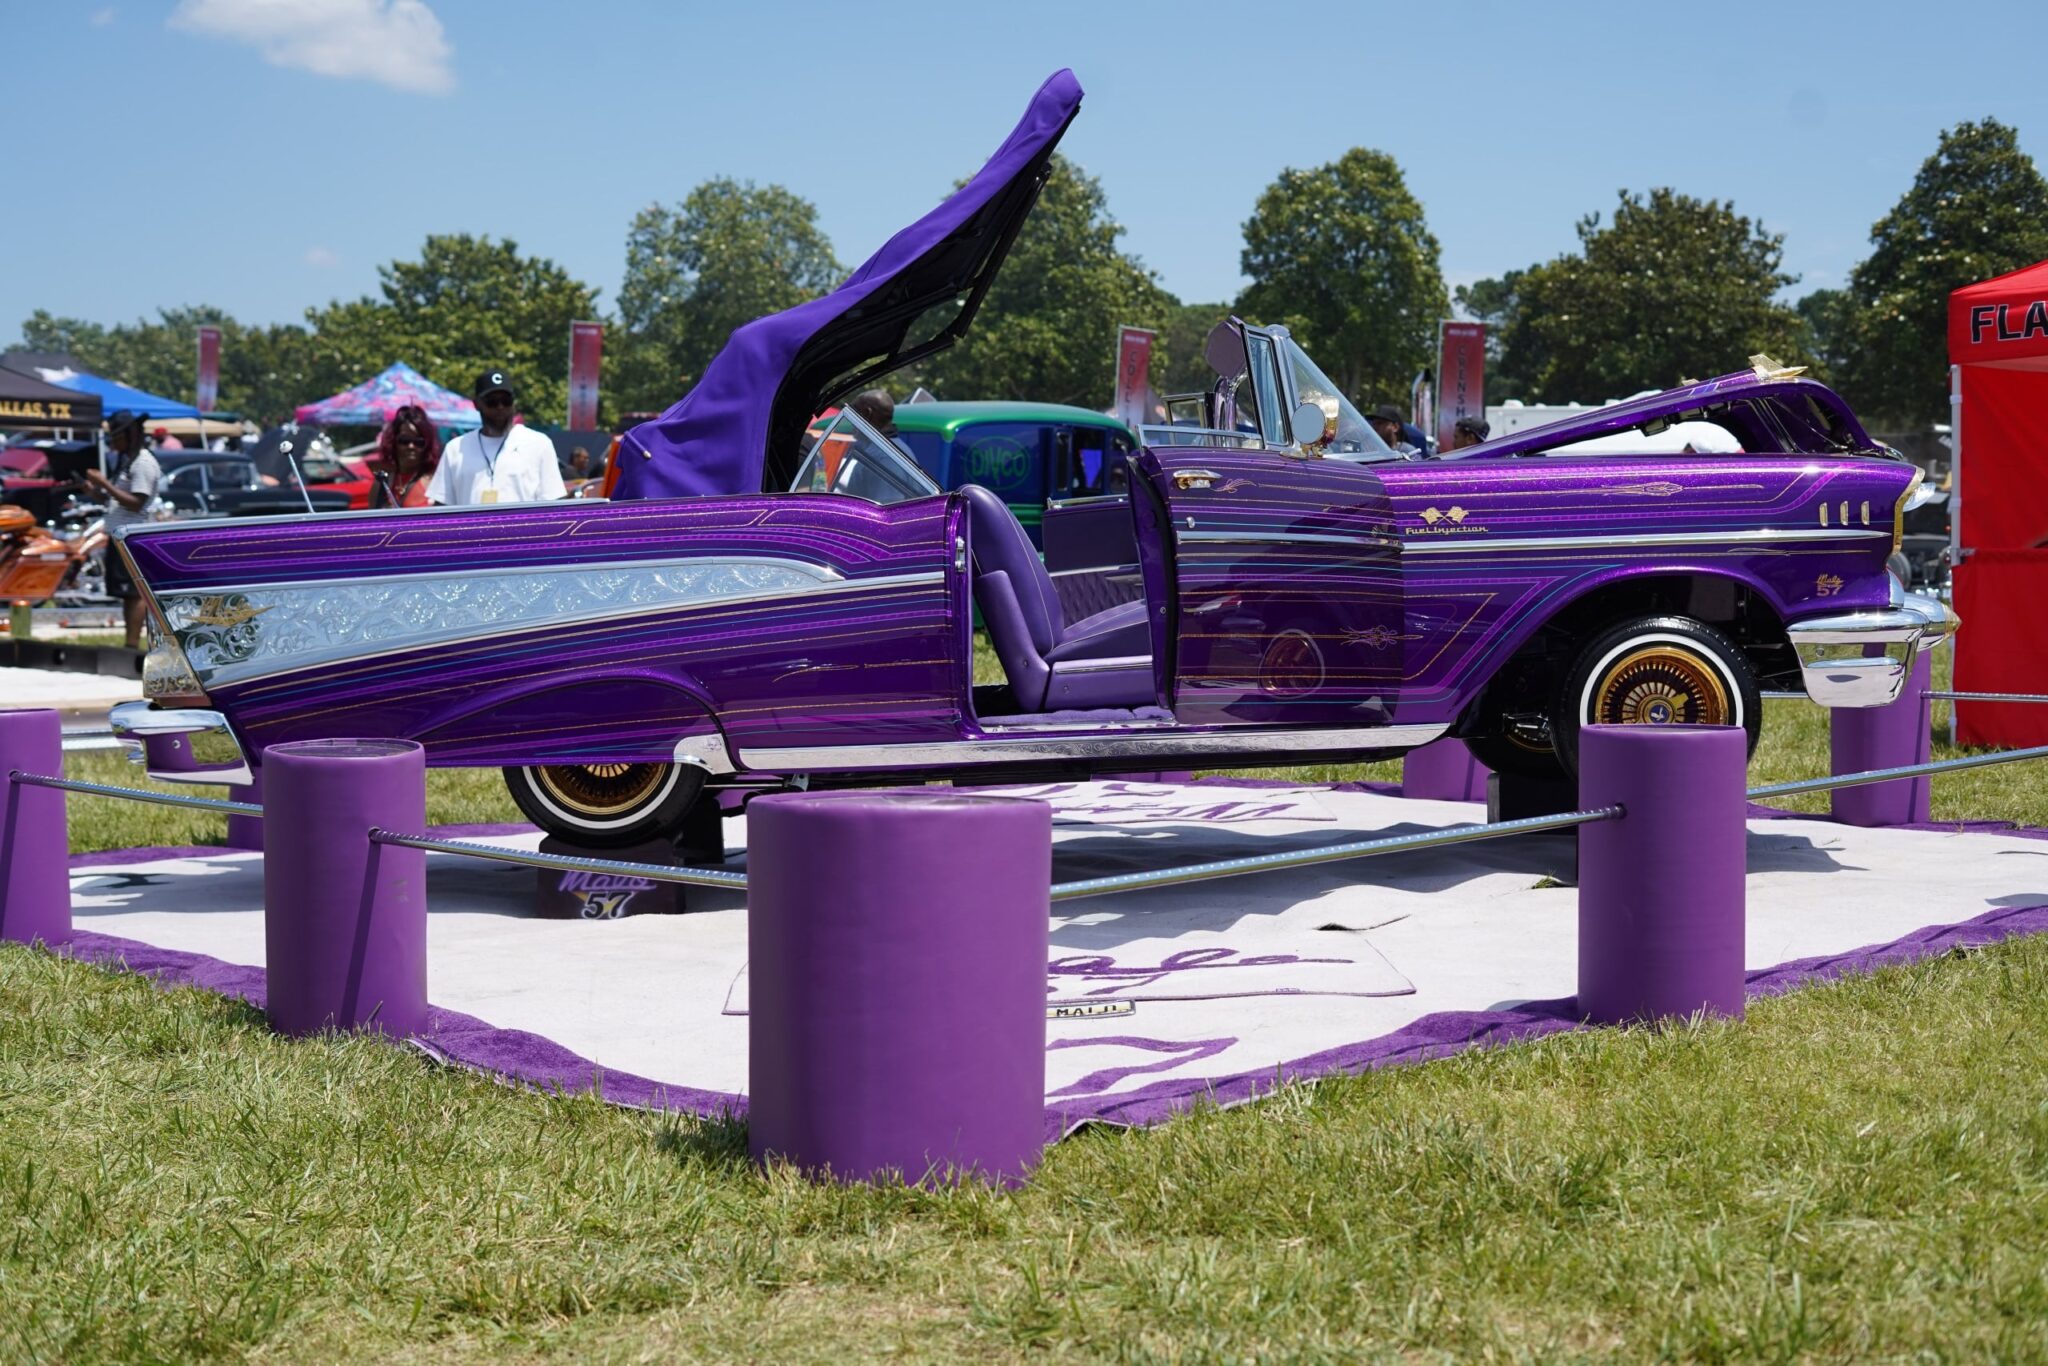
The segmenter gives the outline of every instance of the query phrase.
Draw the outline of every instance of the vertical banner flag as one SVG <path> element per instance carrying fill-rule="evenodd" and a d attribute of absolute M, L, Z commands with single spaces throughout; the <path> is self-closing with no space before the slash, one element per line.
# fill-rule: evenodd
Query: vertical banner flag
<path fill-rule="evenodd" d="M 1113 415 L 1134 428 L 1150 419 L 1149 367 L 1155 333 L 1143 328 L 1121 327 L 1119 333 L 1117 367 Z"/>
<path fill-rule="evenodd" d="M 1411 420 L 1416 427 L 1434 440 L 1436 402 L 1431 371 L 1426 368 L 1417 374 L 1411 384 Z"/>
<path fill-rule="evenodd" d="M 1437 436 L 1439 450 L 1450 451 L 1454 426 L 1459 418 L 1469 416 L 1485 420 L 1484 394 L 1485 324 L 1446 321 L 1440 323 L 1440 361 L 1438 371 Z"/>
<path fill-rule="evenodd" d="M 195 406 L 203 413 L 211 412 L 217 407 L 218 396 L 221 335 L 219 327 L 202 326 L 197 329 L 198 357 Z"/>
<path fill-rule="evenodd" d="M 571 324 L 569 368 L 567 427 L 575 432 L 596 429 L 602 344 L 602 325 L 596 322 L 576 321 Z"/>

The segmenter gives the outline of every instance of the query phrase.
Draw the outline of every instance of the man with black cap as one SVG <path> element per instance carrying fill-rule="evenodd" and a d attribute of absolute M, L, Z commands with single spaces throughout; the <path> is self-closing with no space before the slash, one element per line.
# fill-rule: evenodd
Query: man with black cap
<path fill-rule="evenodd" d="M 148 522 L 148 506 L 155 500 L 161 477 L 160 465 L 143 442 L 143 418 L 137 413 L 122 409 L 107 419 L 107 446 L 117 458 L 112 478 L 99 469 L 88 469 L 84 477 L 86 485 L 107 499 L 106 528 L 110 535 L 122 528 Z M 104 580 L 107 593 L 122 602 L 126 647 L 139 649 L 145 606 L 119 552 L 111 544 L 104 553 Z"/>
<path fill-rule="evenodd" d="M 1421 449 L 1419 443 L 1410 439 L 1411 427 L 1402 416 L 1398 407 L 1390 403 L 1384 403 L 1375 408 L 1367 422 L 1392 450 L 1405 454 L 1414 454 Z M 1414 435 L 1421 436 L 1418 430 Z"/>
<path fill-rule="evenodd" d="M 543 501 L 567 496 L 552 441 L 515 420 L 514 393 L 505 372 L 492 368 L 478 377 L 472 390 L 482 420 L 479 430 L 461 435 L 446 446 L 425 492 L 430 503 L 450 506 Z"/>
<path fill-rule="evenodd" d="M 1455 421 L 1450 450 L 1455 451 L 1482 444 L 1487 440 L 1490 430 L 1490 424 L 1481 417 L 1465 415 Z"/>

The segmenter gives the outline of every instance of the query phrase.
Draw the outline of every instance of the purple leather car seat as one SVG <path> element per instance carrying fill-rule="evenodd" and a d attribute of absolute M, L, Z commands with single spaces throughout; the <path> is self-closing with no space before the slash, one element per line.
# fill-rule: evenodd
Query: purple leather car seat
<path fill-rule="evenodd" d="M 980 485 L 966 484 L 957 489 L 966 499 L 974 570 L 974 594 L 1021 712 L 1098 708 L 1137 708 L 1156 704 L 1151 658 L 1151 640 L 1145 602 L 1126 603 L 1070 624 L 1065 622 L 1052 580 L 1016 516 L 1001 498 Z"/>

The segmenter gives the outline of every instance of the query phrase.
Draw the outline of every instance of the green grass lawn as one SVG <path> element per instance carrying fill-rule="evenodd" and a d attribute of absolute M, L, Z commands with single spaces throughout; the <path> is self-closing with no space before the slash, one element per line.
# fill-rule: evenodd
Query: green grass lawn
<path fill-rule="evenodd" d="M 249 1008 L 11 947 L 0 949 L 0 1360 L 573 1358 L 577 1359 L 1164 1358 L 2048 1360 L 2048 939 L 2027 939 L 1763 1001 L 1739 1024 L 1599 1031 L 1287 1090 L 1269 1102 L 1133 1133 L 1088 1132 L 1053 1148 L 1032 1184 L 1011 1194 L 822 1187 L 749 1167 L 737 1127 L 657 1117 L 509 1089 L 369 1039 L 276 1040 Z M 217 819 L 73 798 L 76 847 L 217 840 Z M 1937 816 L 2048 819 L 2037 773 L 2023 764 L 1936 779 Z M 1772 703 L 1756 782 L 1824 771 L 1826 719 L 1806 704 Z M 511 819 L 495 775 L 433 775 L 434 821 Z M 119 759 L 84 754 L 71 771 L 128 781 Z"/>

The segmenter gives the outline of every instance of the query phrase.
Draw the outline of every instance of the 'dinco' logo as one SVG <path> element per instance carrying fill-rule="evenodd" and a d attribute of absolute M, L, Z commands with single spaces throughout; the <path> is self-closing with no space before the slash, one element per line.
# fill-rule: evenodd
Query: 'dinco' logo
<path fill-rule="evenodd" d="M 1028 476 L 1032 458 L 1026 447 L 1013 438 L 992 436 L 976 441 L 968 450 L 968 480 L 996 490 L 1024 483 Z"/>

